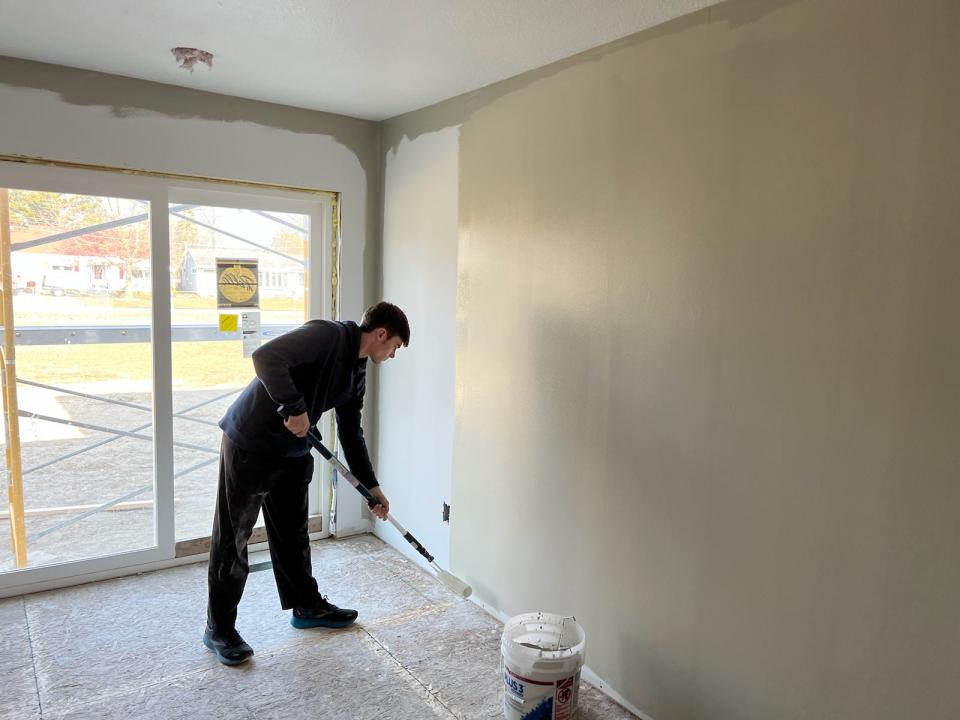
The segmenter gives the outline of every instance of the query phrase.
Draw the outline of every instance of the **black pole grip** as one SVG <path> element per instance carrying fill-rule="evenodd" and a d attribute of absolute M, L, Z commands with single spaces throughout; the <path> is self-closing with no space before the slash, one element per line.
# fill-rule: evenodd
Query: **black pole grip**
<path fill-rule="evenodd" d="M 410 532 L 406 532 L 404 539 L 412 546 L 429 562 L 433 563 L 434 557 L 423 547 Z"/>
<path fill-rule="evenodd" d="M 327 460 L 331 460 L 333 454 L 322 444 L 320 436 L 317 433 L 315 426 L 310 426 L 307 437 L 309 443 Z M 284 406 L 280 405 L 277 409 L 278 414 L 285 420 L 289 417 L 289 413 L 286 412 Z"/>
<path fill-rule="evenodd" d="M 310 445 L 315 449 L 327 460 L 332 460 L 332 454 L 322 443 L 316 433 L 315 428 L 310 428 L 307 434 L 307 438 Z"/>

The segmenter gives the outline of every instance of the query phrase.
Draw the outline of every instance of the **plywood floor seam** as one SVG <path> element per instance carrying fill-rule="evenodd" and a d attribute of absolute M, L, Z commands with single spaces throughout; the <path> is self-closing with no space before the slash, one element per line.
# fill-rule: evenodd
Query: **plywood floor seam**
<path fill-rule="evenodd" d="M 372 635 L 367 630 L 362 631 L 386 653 L 395 664 L 398 669 L 404 673 L 424 691 L 428 694 L 444 713 L 444 717 L 448 716 L 454 718 L 458 717 L 454 711 L 449 707 L 433 692 L 431 688 L 406 667 L 382 644 Z"/>

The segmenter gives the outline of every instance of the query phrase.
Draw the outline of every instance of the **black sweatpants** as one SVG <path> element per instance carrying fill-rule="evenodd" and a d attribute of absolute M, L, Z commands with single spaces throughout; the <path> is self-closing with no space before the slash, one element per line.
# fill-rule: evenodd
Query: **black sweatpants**
<path fill-rule="evenodd" d="M 262 506 L 273 568 L 282 608 L 313 605 L 320 597 L 312 571 L 308 532 L 308 485 L 312 477 L 313 459 L 311 454 L 301 457 L 266 456 L 247 452 L 239 447 L 224 434 L 221 445 L 218 491 L 212 534 L 208 574 L 208 628 L 220 634 L 234 629 L 239 605 L 249 571 L 247 545 Z"/>

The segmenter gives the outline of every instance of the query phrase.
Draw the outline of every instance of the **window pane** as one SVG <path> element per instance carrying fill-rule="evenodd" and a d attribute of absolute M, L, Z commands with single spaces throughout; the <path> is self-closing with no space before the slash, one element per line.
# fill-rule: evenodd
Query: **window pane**
<path fill-rule="evenodd" d="M 9 190 L 17 379 L 28 567 L 92 558 L 155 546 L 152 399 L 150 240 L 147 201 L 23 190 Z M 0 571 L 15 568 L 10 542 L 10 513 L 0 513 Z"/>
<path fill-rule="evenodd" d="M 306 300 L 303 282 L 280 288 L 275 280 L 281 272 L 304 275 L 310 218 L 303 215 L 203 206 L 170 206 L 173 341 L 172 358 L 175 438 L 189 437 L 191 443 L 205 449 L 174 447 L 176 537 L 178 541 L 210 536 L 216 493 L 220 431 L 217 423 L 238 392 L 254 378 L 252 362 L 245 354 L 240 331 L 220 331 L 220 316 L 236 311 L 217 308 L 216 260 L 220 259 L 256 260 L 259 286 L 259 321 L 265 339 L 304 323 Z"/>

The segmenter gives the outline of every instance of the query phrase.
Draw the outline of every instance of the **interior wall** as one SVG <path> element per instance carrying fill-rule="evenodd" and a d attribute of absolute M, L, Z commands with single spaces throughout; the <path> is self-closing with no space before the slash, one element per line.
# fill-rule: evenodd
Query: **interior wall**
<path fill-rule="evenodd" d="M 373 122 L 219 95 L 156 83 L 14 59 L 0 57 L 0 154 L 237 180 L 263 182 L 340 192 L 342 229 L 340 292 L 341 318 L 355 320 L 377 299 L 381 250 L 379 239 L 380 195 L 379 126 Z M 338 533 L 347 534 L 369 530 L 358 496 L 346 495 L 338 500 Z M 370 434 L 376 434 L 371 412 L 363 418 Z"/>
<path fill-rule="evenodd" d="M 379 275 L 379 194 L 378 125 L 372 122 L 208 93 L 156 83 L 10 58 L 0 57 L 0 154 L 238 180 L 273 183 L 342 192 L 344 273 L 352 282 L 342 282 L 344 317 L 358 317 L 364 306 L 374 298 Z"/>
<path fill-rule="evenodd" d="M 416 143 L 441 131 L 457 128 L 458 219 L 451 562 L 483 601 L 507 615 L 537 609 L 576 614 L 588 633 L 588 664 L 630 703 L 657 719 L 960 717 L 960 562 L 960 443 L 960 341 L 956 186 L 960 164 L 960 96 L 953 90 L 960 61 L 960 6 L 946 0 L 903 3 L 866 0 L 732 0 L 717 7 L 458 99 L 386 123 L 384 154 L 430 157 Z M 404 424 L 421 390 L 384 390 L 381 426 Z M 441 215 L 452 208 L 444 173 L 420 173 L 417 193 L 435 196 Z M 407 259 L 385 254 L 385 276 L 410 269 Z M 384 245 L 402 242 L 396 217 L 384 226 Z M 400 188 L 387 180 L 386 207 Z M 417 484 L 413 470 L 397 480 Z"/>
<path fill-rule="evenodd" d="M 457 254 L 458 130 L 451 128 L 406 140 L 392 127 L 384 133 L 391 148 L 384 157 L 383 264 L 383 298 L 402 307 L 411 324 L 411 343 L 379 370 L 379 408 L 390 410 L 378 414 L 378 443 L 379 479 L 391 505 L 391 510 L 445 568 L 449 561 L 449 525 L 443 521 L 443 503 L 450 504 L 454 417 L 454 364 Z M 375 532 L 414 560 L 423 560 L 390 524 L 376 523 Z"/>

